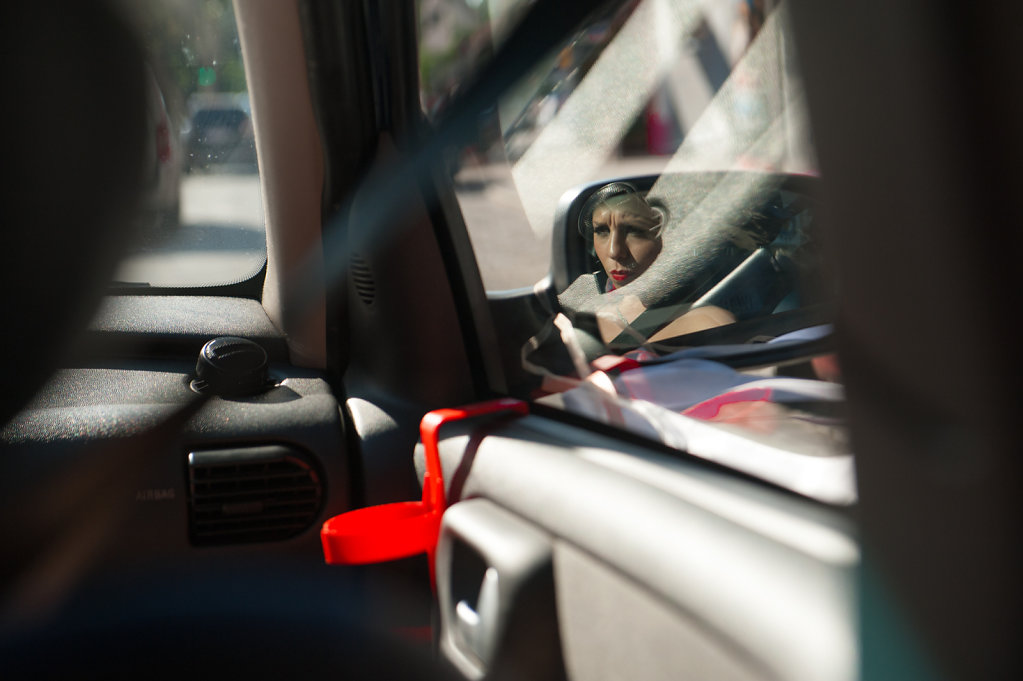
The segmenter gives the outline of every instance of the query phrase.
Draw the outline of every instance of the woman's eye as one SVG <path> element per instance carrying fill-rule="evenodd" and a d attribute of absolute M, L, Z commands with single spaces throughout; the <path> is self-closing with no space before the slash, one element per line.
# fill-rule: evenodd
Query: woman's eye
<path fill-rule="evenodd" d="M 594 227 L 594 235 L 607 236 L 610 232 L 609 227 L 605 225 L 598 225 Z"/>

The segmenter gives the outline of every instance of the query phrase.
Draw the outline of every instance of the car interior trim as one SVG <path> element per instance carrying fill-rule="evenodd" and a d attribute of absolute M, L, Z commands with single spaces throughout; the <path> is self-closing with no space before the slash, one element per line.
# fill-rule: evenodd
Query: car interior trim
<path fill-rule="evenodd" d="M 307 70 L 298 1 L 258 0 L 234 3 L 250 94 L 263 198 L 267 241 L 267 263 L 262 302 L 269 318 L 285 335 L 292 361 L 299 366 L 322 368 L 326 366 L 326 313 L 322 270 L 321 209 L 324 176 L 322 143 L 313 109 Z M 296 277 L 307 284 L 302 315 L 293 314 L 285 307 L 290 299 L 288 288 Z M 315 292 L 308 287 L 310 281 L 320 282 Z"/>

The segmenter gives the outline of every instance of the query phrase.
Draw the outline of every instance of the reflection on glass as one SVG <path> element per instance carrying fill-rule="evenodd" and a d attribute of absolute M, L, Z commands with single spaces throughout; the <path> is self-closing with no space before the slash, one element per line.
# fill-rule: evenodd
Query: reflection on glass
<path fill-rule="evenodd" d="M 837 292 L 819 253 L 816 165 L 797 60 L 784 0 L 627 0 L 597 4 L 588 24 L 548 51 L 478 124 L 480 134 L 472 144 L 449 150 L 450 171 L 485 285 L 490 291 L 517 288 L 511 295 L 541 294 L 551 316 L 520 348 L 522 369 L 531 376 L 518 387 L 522 394 L 739 469 L 825 501 L 847 503 L 855 498 L 855 484 L 841 420 L 842 392 L 829 338 Z M 437 11 L 448 0 L 419 0 L 423 110 L 432 115 L 500 41 L 494 16 L 524 0 L 450 0 L 459 10 L 443 21 Z"/>
<path fill-rule="evenodd" d="M 572 273 L 571 285 L 557 297 L 562 309 L 577 323 L 587 326 L 587 319 L 596 319 L 589 331 L 617 352 L 732 323 L 812 306 L 834 295 L 823 283 L 813 219 L 817 179 L 796 174 L 755 171 L 689 171 L 658 176 L 641 176 L 580 189 L 571 203 L 579 207 L 568 235 L 568 247 L 588 256 L 589 265 Z M 572 257 L 567 262 L 581 262 L 587 258 Z"/>

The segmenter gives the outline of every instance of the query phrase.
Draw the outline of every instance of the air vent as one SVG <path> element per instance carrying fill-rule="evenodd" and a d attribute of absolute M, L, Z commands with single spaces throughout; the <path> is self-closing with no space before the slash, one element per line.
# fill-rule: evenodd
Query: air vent
<path fill-rule="evenodd" d="M 190 452 L 188 456 L 190 536 L 194 545 L 211 545 L 284 540 L 300 533 L 311 526 L 320 512 L 324 495 L 322 478 L 308 455 L 294 448 L 282 446 L 258 446 Z"/>
<path fill-rule="evenodd" d="M 350 260 L 351 272 L 353 284 L 356 292 L 360 299 L 367 305 L 371 305 L 375 297 L 375 283 L 373 275 L 369 265 L 361 255 L 357 253 L 353 253 Z"/>

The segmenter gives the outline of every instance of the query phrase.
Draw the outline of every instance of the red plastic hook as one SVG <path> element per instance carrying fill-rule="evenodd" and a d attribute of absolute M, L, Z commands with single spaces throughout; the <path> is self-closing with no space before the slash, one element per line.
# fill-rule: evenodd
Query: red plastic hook
<path fill-rule="evenodd" d="M 425 469 L 422 500 L 386 504 L 354 510 L 328 519 L 321 528 L 321 538 L 326 562 L 330 564 L 364 564 L 382 562 L 427 553 L 430 558 L 431 573 L 441 519 L 446 503 L 443 476 L 438 447 L 439 431 L 443 425 L 456 421 L 483 415 L 508 411 L 524 415 L 528 413 L 528 404 L 510 397 L 467 406 L 431 411 L 423 417 L 420 428 L 425 454 Z"/>

